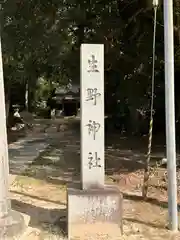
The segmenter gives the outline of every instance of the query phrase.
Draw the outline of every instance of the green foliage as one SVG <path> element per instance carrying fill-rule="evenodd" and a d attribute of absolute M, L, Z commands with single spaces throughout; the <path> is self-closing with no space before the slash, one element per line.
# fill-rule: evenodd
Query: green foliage
<path fill-rule="evenodd" d="M 148 108 L 149 104 L 150 87 L 151 81 L 153 22 L 153 9 L 150 0 L 122 0 L 124 1 L 114 0 L 109 1 L 93 0 L 39 0 L 41 1 L 32 0 L 28 1 L 20 0 L 15 1 L 7 0 L 3 6 L 1 19 L 2 25 L 2 39 L 5 81 L 6 87 L 10 87 L 18 82 L 24 84 L 29 83 L 32 92 L 37 88 L 37 79 L 43 77 L 49 81 L 64 85 L 70 81 L 79 83 L 80 78 L 80 74 L 79 70 L 80 66 L 80 47 L 81 43 L 103 43 L 105 47 L 105 79 L 106 99 L 111 110 L 114 103 L 118 99 L 128 98 L 130 105 L 135 108 L 140 107 Z M 161 5 L 158 10 L 157 38 L 156 51 L 157 58 L 156 63 L 156 90 L 158 93 L 163 91 L 164 54 L 163 37 L 163 10 Z M 176 70 L 179 70 L 180 60 L 180 35 L 179 31 L 180 19 L 179 20 L 180 7 L 177 0 L 174 5 L 175 25 L 175 62 Z M 156 94 L 156 100 L 163 97 Z M 43 87 L 42 92 L 45 91 Z"/>

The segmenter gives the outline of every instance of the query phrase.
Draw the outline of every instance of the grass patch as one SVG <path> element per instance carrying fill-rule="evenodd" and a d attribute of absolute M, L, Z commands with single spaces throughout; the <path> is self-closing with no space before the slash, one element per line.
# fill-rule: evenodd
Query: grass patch
<path fill-rule="evenodd" d="M 46 182 L 42 180 L 33 178 L 32 177 L 24 176 L 17 176 L 13 184 L 13 186 L 28 187 L 35 186 L 39 187 L 37 186 L 41 186 L 41 187 L 46 184 Z"/>
<path fill-rule="evenodd" d="M 23 189 L 30 188 L 37 188 L 51 189 L 53 192 L 57 190 L 59 191 L 60 190 L 63 192 L 65 192 L 67 188 L 66 184 L 57 184 L 49 183 L 47 180 L 47 179 L 42 180 L 27 176 L 17 176 L 15 180 L 12 185 L 12 189 L 14 187 Z"/>

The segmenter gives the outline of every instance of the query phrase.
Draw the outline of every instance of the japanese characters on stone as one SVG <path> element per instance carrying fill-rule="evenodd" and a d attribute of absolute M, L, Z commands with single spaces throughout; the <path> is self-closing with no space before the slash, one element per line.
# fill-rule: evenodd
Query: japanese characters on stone
<path fill-rule="evenodd" d="M 94 141 L 95 139 L 96 141 L 96 135 L 98 132 L 101 126 L 100 123 L 97 122 L 92 120 L 89 120 L 89 123 L 86 125 L 88 129 L 88 132 L 89 136 L 92 136 Z"/>
<path fill-rule="evenodd" d="M 100 108 L 103 103 L 103 99 L 100 98 L 104 95 L 101 88 L 101 84 L 103 73 L 101 70 L 102 66 L 102 62 L 98 59 L 96 49 L 95 52 L 88 51 L 91 53 L 84 56 L 86 56 L 83 63 L 85 62 L 86 69 L 85 69 L 87 77 L 88 77 L 89 81 L 85 79 L 84 80 L 85 86 L 84 91 L 85 89 L 85 102 L 89 102 L 89 104 L 93 107 L 89 119 L 85 120 L 88 121 L 82 125 L 84 125 L 84 131 L 87 131 L 88 135 L 89 141 L 93 141 L 92 143 L 94 146 L 89 145 L 90 149 L 88 150 L 86 149 L 87 153 L 86 157 L 88 158 L 88 168 L 90 169 L 97 168 L 101 168 L 102 166 L 101 160 L 102 161 L 100 153 L 101 149 L 99 149 L 99 143 L 96 144 L 95 142 L 98 138 L 101 144 L 101 140 L 98 135 L 103 127 L 103 122 L 101 125 L 101 121 L 100 121 L 93 119 L 94 115 L 92 115 Z M 96 108 L 95 112 L 94 113 L 93 108 L 95 108 Z"/>
<path fill-rule="evenodd" d="M 101 124 L 93 120 L 89 120 L 89 121 L 86 125 L 88 133 L 89 136 L 93 138 L 93 140 L 96 140 L 96 135 L 97 135 L 99 130 L 101 126 Z M 88 160 L 89 169 L 100 167 L 101 167 L 100 161 L 101 161 L 100 157 L 98 157 L 98 152 L 89 152 L 88 157 L 89 162 Z M 93 106 L 97 104 L 97 102 L 96 98 L 101 95 L 101 94 L 97 92 L 97 88 L 91 89 L 93 88 L 89 88 L 87 89 L 88 95 L 88 99 L 86 100 L 93 100 L 94 102 Z"/>
<path fill-rule="evenodd" d="M 88 157 L 89 162 L 88 160 L 89 169 L 101 167 L 100 161 L 101 161 L 100 157 L 98 157 L 98 153 L 97 152 L 91 153 L 93 152 L 89 152 Z"/>
<path fill-rule="evenodd" d="M 92 101 L 93 105 L 97 105 L 97 100 L 101 95 L 101 93 L 99 93 L 97 88 L 87 88 L 86 92 L 87 90 L 87 96 L 86 101 Z"/>
<path fill-rule="evenodd" d="M 92 54 L 88 60 L 88 70 L 86 70 L 90 73 L 91 72 L 99 72 L 98 67 L 98 61 L 96 59 L 95 55 Z"/>

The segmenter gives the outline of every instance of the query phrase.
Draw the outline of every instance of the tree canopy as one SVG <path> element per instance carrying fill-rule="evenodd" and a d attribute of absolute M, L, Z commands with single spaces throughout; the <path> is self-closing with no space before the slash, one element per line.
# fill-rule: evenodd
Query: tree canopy
<path fill-rule="evenodd" d="M 151 84 L 152 52 L 153 24 L 153 10 L 151 0 L 134 0 L 102 0 L 28 0 L 30 1 L 18 0 L 14 1 L 8 0 L 2 6 L 1 14 L 3 58 L 4 67 L 5 85 L 7 89 L 11 89 L 15 84 L 29 84 L 30 92 L 34 91 L 38 79 L 43 77 L 49 81 L 54 81 L 60 84 L 64 84 L 70 81 L 78 83 L 80 80 L 80 63 L 79 59 L 80 55 L 80 47 L 81 43 L 100 43 L 104 44 L 105 50 L 105 93 L 107 105 L 105 110 L 111 111 L 112 105 L 118 99 L 128 98 L 130 105 L 134 108 L 149 108 Z M 155 104 L 157 108 L 162 104 L 164 97 L 164 57 L 163 8 L 161 4 L 158 9 L 157 24 L 155 78 Z M 179 0 L 176 0 L 174 6 L 175 59 L 175 70 L 176 76 L 178 76 L 180 61 L 180 20 L 179 16 L 180 12 Z M 177 80 L 175 85 L 178 86 Z"/>

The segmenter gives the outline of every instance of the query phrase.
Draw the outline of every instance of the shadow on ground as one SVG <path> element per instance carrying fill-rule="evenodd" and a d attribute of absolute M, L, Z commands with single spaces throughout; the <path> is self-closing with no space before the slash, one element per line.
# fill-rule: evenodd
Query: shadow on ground
<path fill-rule="evenodd" d="M 62 209 L 58 209 L 52 208 L 54 209 L 49 209 L 41 207 L 38 207 L 31 204 L 18 201 L 13 199 L 11 202 L 12 204 L 12 208 L 15 210 L 25 214 L 29 216 L 30 218 L 29 226 L 33 228 L 42 229 L 43 231 L 47 231 L 49 233 L 55 233 L 56 235 L 67 236 L 67 220 L 66 215 L 67 213 L 66 208 Z"/>
<path fill-rule="evenodd" d="M 79 122 L 77 121 L 66 130 L 53 136 L 49 132 L 47 136 L 49 146 L 43 151 L 33 161 L 23 173 L 24 176 L 27 176 L 36 179 L 44 180 L 49 183 L 55 185 L 67 185 L 72 183 L 75 185 L 79 186 L 80 178 L 80 145 Z M 116 174 L 131 173 L 143 168 L 143 164 L 147 149 L 147 139 L 143 138 L 120 136 L 116 134 L 109 134 L 106 138 L 106 149 L 105 153 L 106 169 L 106 173 L 108 176 L 112 176 Z M 55 202 L 50 200 L 47 193 L 47 199 L 40 197 L 28 195 L 27 193 L 17 193 L 42 201 L 50 202 L 64 206 L 62 210 L 57 208 L 49 209 L 33 205 L 28 202 L 28 203 L 21 202 L 17 200 L 12 200 L 12 208 L 29 215 L 31 217 L 30 226 L 39 228 L 40 225 L 45 230 L 52 225 L 52 231 L 58 231 L 66 234 L 66 209 L 62 202 Z M 154 198 L 150 198 L 146 201 L 148 202 L 165 209 L 167 208 L 167 203 Z M 124 198 L 136 202 L 144 202 L 141 196 L 124 193 Z M 155 149 L 156 149 L 154 156 L 155 159 L 163 157 L 163 146 L 157 145 Z M 126 222 L 136 222 L 141 224 L 139 219 L 125 217 Z M 151 226 L 157 228 L 156 224 Z M 22 149 L 18 149 L 19 153 Z M 23 175 L 21 174 L 19 170 L 19 175 Z"/>
<path fill-rule="evenodd" d="M 80 120 L 70 121 L 72 122 L 68 126 L 68 128 L 58 134 L 53 138 L 49 132 L 46 137 L 48 139 L 49 146 L 42 152 L 39 155 L 28 167 L 22 174 L 39 179 L 48 181 L 53 184 L 67 184 L 71 183 L 79 185 L 80 179 Z M 131 173 L 144 168 L 144 162 L 147 150 L 147 137 L 140 137 L 142 138 L 122 136 L 118 134 L 109 134 L 106 136 L 105 157 L 105 167 L 106 175 L 111 176 Z M 163 152 L 158 152 L 161 147 L 157 143 L 155 147 L 156 151 L 154 158 L 155 160 L 163 158 Z M 18 149 L 19 154 L 21 155 L 21 149 Z M 21 170 L 19 175 L 22 175 Z M 18 170 L 17 172 L 14 174 L 18 174 Z"/>
<path fill-rule="evenodd" d="M 79 185 L 80 181 L 80 142 L 76 135 L 74 134 L 69 135 L 64 132 L 64 139 L 60 139 L 52 140 L 49 146 L 32 162 L 23 174 L 24 175 L 47 181 L 48 182 L 54 184 L 66 185 L 71 183 Z M 106 168 L 106 174 L 109 176 L 125 173 L 133 172 L 139 169 L 142 169 L 143 167 L 141 160 L 143 158 L 143 154 L 139 153 L 135 153 L 134 151 L 130 150 L 114 148 L 111 146 L 107 146 L 105 154 Z"/>
<path fill-rule="evenodd" d="M 10 144 L 9 147 L 9 161 L 10 173 L 14 175 L 21 175 L 31 164 L 34 160 L 42 151 L 46 151 L 46 149 L 48 145 L 47 141 L 43 137 L 39 138 L 34 137 L 30 140 L 26 138 L 24 139 L 22 138 L 20 139 L 15 143 Z"/>
<path fill-rule="evenodd" d="M 51 199 L 43 197 L 36 196 L 23 192 L 24 193 L 17 191 L 11 190 L 11 193 L 20 195 L 22 196 L 31 198 L 35 200 L 44 201 L 48 203 L 59 204 L 65 206 L 67 205 L 64 203 L 65 202 L 52 200 Z"/>
<path fill-rule="evenodd" d="M 129 223 L 137 223 L 142 225 L 146 225 L 147 227 L 151 227 L 155 229 L 160 229 L 164 230 L 165 228 L 163 224 L 151 223 L 149 221 L 147 224 L 144 220 L 142 221 L 138 219 L 128 218 L 124 218 L 124 221 L 127 221 Z"/>
<path fill-rule="evenodd" d="M 154 205 L 158 206 L 162 208 L 166 208 L 164 209 L 168 208 L 168 202 L 157 200 L 159 199 L 149 197 L 146 199 L 146 203 L 147 202 Z M 125 199 L 132 200 L 136 202 L 144 202 L 144 200 L 142 196 L 129 194 L 125 193 L 123 193 L 124 200 Z"/>
<path fill-rule="evenodd" d="M 12 131 L 9 129 L 8 128 L 7 135 L 8 144 L 10 144 L 17 141 L 18 139 L 23 138 L 26 136 L 26 132 L 22 130 L 20 131 Z"/>

